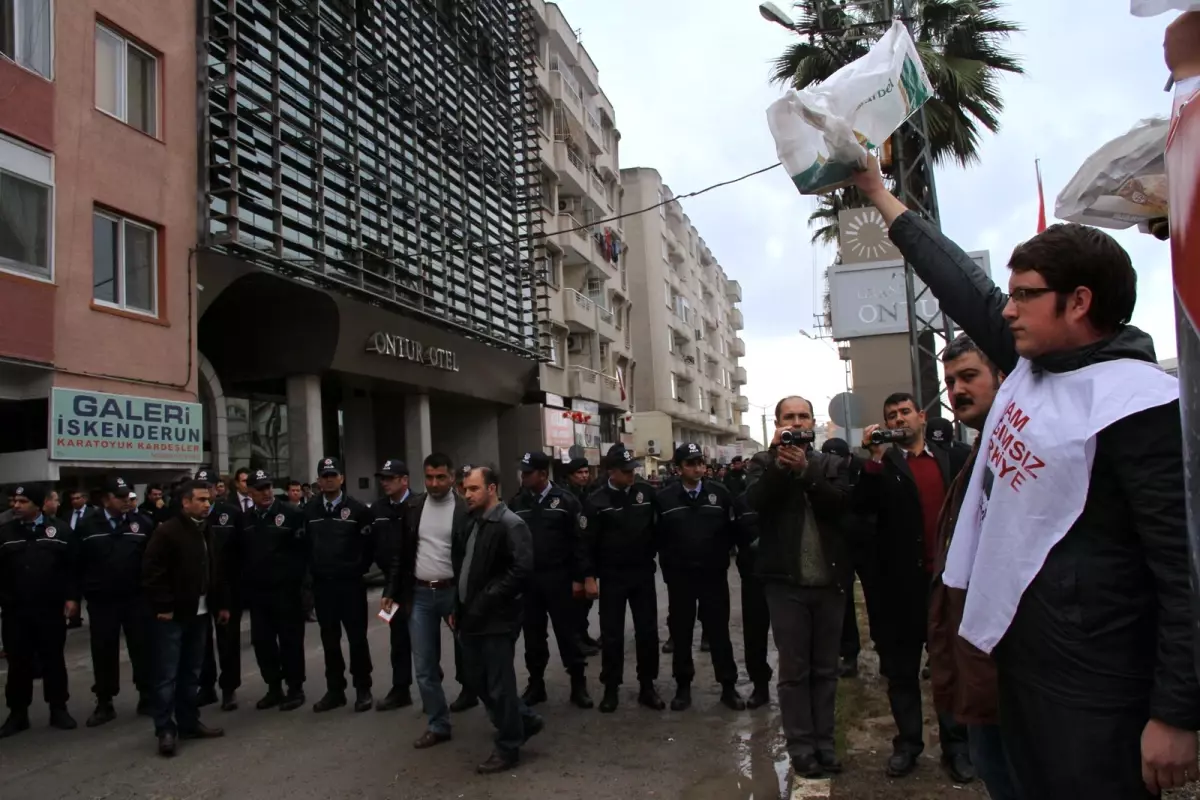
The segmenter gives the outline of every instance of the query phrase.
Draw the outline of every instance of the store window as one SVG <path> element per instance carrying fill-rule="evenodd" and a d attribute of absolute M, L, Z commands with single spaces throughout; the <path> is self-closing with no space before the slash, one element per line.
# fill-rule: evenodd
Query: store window
<path fill-rule="evenodd" d="M 251 470 L 262 469 L 278 481 L 289 476 L 290 467 L 286 401 L 267 398 L 232 398 L 227 398 L 227 423 L 231 471 L 244 467 Z"/>

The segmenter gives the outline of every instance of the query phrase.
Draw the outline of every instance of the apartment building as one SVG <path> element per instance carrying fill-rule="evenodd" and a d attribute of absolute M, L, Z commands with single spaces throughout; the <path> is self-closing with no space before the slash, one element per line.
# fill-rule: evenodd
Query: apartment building
<path fill-rule="evenodd" d="M 196 239 L 196 8 L 192 2 L 157 3 L 150 14 L 145 5 L 121 0 L 0 0 L 0 282 L 0 483 L 53 480 L 90 486 L 101 472 L 118 470 L 131 482 L 153 481 L 189 470 L 202 460 L 203 422 L 197 396 L 191 249 Z"/>
<path fill-rule="evenodd" d="M 748 379 L 739 361 L 745 354 L 745 343 L 737 334 L 743 327 L 740 283 L 730 280 L 657 171 L 648 167 L 621 170 L 624 203 L 630 208 L 647 208 L 663 203 L 655 212 L 640 214 L 624 221 L 629 244 L 628 267 L 630 289 L 640 301 L 633 307 L 632 322 L 634 353 L 641 377 L 634 389 L 634 438 L 638 453 L 646 455 L 650 468 L 659 460 L 670 460 L 678 442 L 697 442 L 708 458 L 725 460 L 737 452 L 737 442 L 751 439 L 749 427 L 742 424 L 742 413 L 749 410 L 748 399 L 739 392 Z"/>
<path fill-rule="evenodd" d="M 619 133 L 612 104 L 601 89 L 597 67 L 557 4 L 533 0 L 538 28 L 538 59 L 541 223 L 546 242 L 538 266 L 539 333 L 546 360 L 539 369 L 545 446 L 555 455 L 582 454 L 595 464 L 606 447 L 623 440 L 633 378 L 630 317 L 632 307 L 623 229 L 618 222 L 601 222 L 620 213 Z"/>

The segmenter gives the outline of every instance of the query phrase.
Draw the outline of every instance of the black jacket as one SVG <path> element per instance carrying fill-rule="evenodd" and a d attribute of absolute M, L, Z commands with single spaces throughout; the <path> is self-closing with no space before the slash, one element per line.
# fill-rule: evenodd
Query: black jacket
<path fill-rule="evenodd" d="M 746 488 L 746 475 L 745 466 L 740 470 L 727 469 L 723 483 L 735 499 L 745 492 Z"/>
<path fill-rule="evenodd" d="M 226 561 L 231 573 L 239 575 L 241 591 L 246 595 L 265 594 L 281 588 L 299 588 L 303 582 L 309 565 L 310 543 L 305 531 L 306 516 L 289 504 L 276 499 L 267 510 L 256 509 L 243 513 L 240 524 L 226 545 L 227 556 Z"/>
<path fill-rule="evenodd" d="M 306 531 L 311 543 L 311 556 L 310 571 L 316 580 L 360 580 L 372 561 L 374 551 L 370 510 L 366 505 L 344 493 L 332 511 L 327 510 L 326 501 L 323 496 L 314 497 L 305 507 Z"/>
<path fill-rule="evenodd" d="M 43 517 L 41 524 L 28 524 L 15 516 L 0 526 L 0 609 L 6 613 L 24 610 L 61 611 L 67 600 L 78 601 L 77 541 L 67 522 L 51 517 Z"/>
<path fill-rule="evenodd" d="M 702 480 L 697 497 L 693 499 L 682 481 L 663 487 L 656 494 L 658 519 L 656 529 L 659 560 L 665 577 L 676 570 L 710 570 L 723 571 L 728 569 L 731 551 L 738 539 L 733 497 L 724 485 L 714 480 Z"/>
<path fill-rule="evenodd" d="M 583 582 L 586 577 L 594 576 L 589 554 L 579 527 L 582 505 L 571 491 L 552 483 L 543 499 L 527 490 L 520 491 L 508 504 L 509 509 L 519 516 L 529 528 L 532 536 L 535 572 L 543 574 L 558 573 L 568 575 L 573 582 Z"/>
<path fill-rule="evenodd" d="M 368 515 L 374 541 L 374 561 L 386 578 L 405 539 L 410 513 L 410 503 L 415 496 L 410 492 L 399 503 L 394 503 L 386 496 L 377 500 L 370 506 Z"/>
<path fill-rule="evenodd" d="M 452 548 L 452 557 L 457 586 L 456 628 L 460 635 L 479 635 L 514 634 L 521 629 L 523 605 L 522 596 L 533 571 L 533 549 L 531 533 L 525 523 L 501 502 L 488 512 L 468 517 L 455 529 Z M 463 573 L 467 547 L 472 531 L 476 529 L 472 558 L 467 575 Z M 462 596 L 462 583 L 466 581 L 466 597 Z"/>
<path fill-rule="evenodd" d="M 648 483 L 638 478 L 626 492 L 614 489 L 606 484 L 589 494 L 580 523 L 598 576 L 613 572 L 640 571 L 655 572 L 656 537 L 656 490 Z"/>
<path fill-rule="evenodd" d="M 210 556 L 220 583 L 228 593 L 227 602 L 230 608 L 240 607 L 240 582 L 237 571 L 238 566 L 230 562 L 231 551 L 229 544 L 243 523 L 243 513 L 236 505 L 223 501 L 218 501 L 211 507 L 208 519 L 209 540 L 211 547 Z"/>
<path fill-rule="evenodd" d="M 199 524 L 181 514 L 158 525 L 146 548 L 142 570 L 142 585 L 154 613 L 173 613 L 178 621 L 197 615 L 199 598 L 205 594 L 207 610 L 211 613 L 228 609 L 228 594 L 223 588 L 213 555 L 212 536 L 208 518 Z"/>
<path fill-rule="evenodd" d="M 775 448 L 754 454 L 748 472 L 746 498 L 749 507 L 757 512 L 758 540 L 755 571 L 760 580 L 798 585 L 800 579 L 801 539 L 807 507 L 810 503 L 817 526 L 822 550 L 835 585 L 840 588 L 847 570 L 851 568 L 838 522 L 849 501 L 849 489 L 843 464 L 837 459 L 810 448 L 807 453 L 808 466 L 799 474 L 777 465 Z"/>
<path fill-rule="evenodd" d="M 414 574 L 419 540 L 420 523 L 428 493 L 408 496 L 408 516 L 399 544 L 394 551 L 388 573 L 388 580 L 383 594 L 405 607 L 411 607 L 415 578 Z M 466 501 L 452 488 L 450 494 L 454 503 L 452 526 L 453 531 L 458 531 L 467 521 L 469 517 Z"/>
<path fill-rule="evenodd" d="M 737 528 L 737 547 L 736 562 L 739 574 L 743 581 L 756 579 L 756 563 L 760 533 L 758 512 L 749 506 L 746 493 L 744 492 L 735 499 L 734 505 L 735 521 Z"/>
<path fill-rule="evenodd" d="M 126 514 L 119 518 L 116 528 L 111 525 L 105 511 L 85 517 L 74 532 L 78 545 L 77 559 L 80 572 L 80 586 L 83 596 L 90 601 L 125 598 L 138 594 L 141 590 L 142 561 L 154 524 L 141 513 Z"/>
<path fill-rule="evenodd" d="M 855 508 L 860 514 L 873 515 L 875 519 L 873 556 L 875 560 L 877 593 L 872 603 L 878 611 L 877 623 L 870 633 L 877 643 L 925 641 L 928 627 L 928 599 L 933 565 L 925 563 L 925 519 L 916 482 L 904 452 L 898 445 L 885 449 L 880 472 L 873 473 L 864 468 L 854 489 Z M 963 466 L 963 460 L 952 460 L 948 449 L 926 443 L 926 449 L 936 462 L 946 491 Z"/>
<path fill-rule="evenodd" d="M 1180 411 L 1177 401 L 1124 418 L 1097 434 L 1088 495 L 1081 515 L 1051 552 L 1023 596 L 1007 632 L 993 654 L 1003 674 L 1060 697 L 1064 703 L 1111 709 L 1148 709 L 1148 716 L 1184 730 L 1200 729 L 1200 691 L 1195 666 Z M 1001 313 L 1008 298 L 962 250 L 914 214 L 906 212 L 892 227 L 890 235 L 947 312 L 1002 371 L 1011 371 L 1019 361 L 1013 337 Z M 1110 338 L 1083 348 L 1033 359 L 1032 368 L 1058 373 L 1121 357 L 1156 362 L 1151 338 L 1129 325 Z"/>

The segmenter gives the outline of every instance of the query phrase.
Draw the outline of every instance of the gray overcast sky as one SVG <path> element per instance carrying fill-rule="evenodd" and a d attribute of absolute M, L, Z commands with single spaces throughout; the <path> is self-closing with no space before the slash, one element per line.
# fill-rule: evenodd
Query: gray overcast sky
<path fill-rule="evenodd" d="M 1026 29 L 1008 44 L 1025 61 L 1026 76 L 1004 80 L 1002 132 L 985 138 L 980 164 L 968 169 L 944 168 L 937 175 L 944 230 L 967 250 L 990 250 L 995 279 L 1007 283 L 1006 263 L 1013 246 L 1035 233 L 1037 201 L 1034 158 L 1041 157 L 1048 217 L 1053 218 L 1054 199 L 1089 154 L 1145 117 L 1169 114 L 1171 97 L 1162 90 L 1168 75 L 1162 59 L 1162 33 L 1174 14 L 1144 20 L 1130 16 L 1128 0 L 1015 0 L 1006 7 L 1007 17 Z M 756 0 L 564 0 L 559 4 L 598 67 L 602 86 L 613 104 L 621 134 L 621 167 L 653 166 L 679 195 L 746 173 L 777 161 L 764 110 L 783 91 L 768 84 L 768 62 L 785 47 L 792 35 L 758 16 Z M 749 399 L 766 406 L 788 393 L 809 395 L 823 417 L 830 397 L 842 389 L 843 373 L 831 347 L 801 338 L 796 331 L 812 327 L 816 279 L 831 261 L 833 252 L 812 247 L 806 220 L 815 200 L 798 195 L 781 169 L 685 202 L 683 207 L 729 275 L 742 283 Z M 1112 232 L 1130 252 L 1139 273 L 1139 300 L 1133 323 L 1153 334 L 1160 358 L 1176 355 L 1168 245 L 1133 230 Z"/>

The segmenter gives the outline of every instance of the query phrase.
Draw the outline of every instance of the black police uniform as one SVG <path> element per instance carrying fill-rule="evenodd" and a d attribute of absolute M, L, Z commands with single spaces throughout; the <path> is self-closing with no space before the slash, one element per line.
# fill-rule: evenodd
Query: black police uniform
<path fill-rule="evenodd" d="M 593 562 L 600 585 L 600 620 L 602 639 L 602 668 L 600 678 L 607 691 L 623 683 L 625 610 L 627 603 L 634 622 L 638 680 L 644 689 L 658 677 L 659 669 L 657 606 L 655 575 L 655 489 L 648 483 L 638 478 L 627 490 L 616 489 L 607 484 L 590 494 L 579 524 L 590 544 Z"/>
<path fill-rule="evenodd" d="M 674 642 L 673 673 L 683 697 L 695 674 L 691 644 L 698 608 L 701 621 L 709 640 L 716 679 L 730 693 L 738 677 L 729 632 L 730 603 L 727 575 L 731 551 L 737 540 L 732 496 L 723 485 L 713 480 L 702 480 L 694 489 L 688 489 L 682 481 L 666 485 L 657 494 L 658 521 L 657 525 L 659 560 L 668 586 L 670 634 Z"/>
<path fill-rule="evenodd" d="M 394 555 L 398 552 L 407 533 L 411 493 L 407 493 L 403 499 L 397 503 L 385 496 L 370 506 L 371 529 L 375 540 L 375 561 L 385 575 L 389 574 Z M 411 642 L 406 619 L 399 612 L 389 625 L 390 659 L 392 674 L 391 693 L 401 693 L 411 699 L 411 688 L 413 681 L 413 664 Z"/>
<path fill-rule="evenodd" d="M 356 707 L 371 703 L 369 692 L 372 686 L 372 663 L 367 636 L 368 614 L 366 588 L 363 577 L 373 558 L 373 544 L 370 512 L 367 506 L 342 492 L 337 498 L 315 497 L 306 507 L 307 533 L 312 545 L 311 568 L 315 606 L 325 658 L 325 673 L 330 703 L 318 703 L 318 710 L 325 710 L 345 702 L 346 664 L 341 647 L 342 629 L 345 628 L 350 654 L 350 670 L 354 687 L 360 694 Z"/>
<path fill-rule="evenodd" d="M 281 704 L 280 687 L 284 681 L 288 686 L 288 700 L 282 704 L 289 709 L 298 707 L 304 700 L 302 688 L 305 680 L 304 638 L 305 618 L 301 591 L 310 551 L 303 513 L 277 499 L 268 508 L 244 512 L 241 525 L 235 529 L 226 546 L 229 552 L 225 563 L 236 566 L 240 579 L 243 603 L 250 614 L 252 644 L 260 671 L 269 688 L 268 695 L 258 704 L 261 709 Z"/>
<path fill-rule="evenodd" d="M 214 614 L 212 624 L 206 634 L 206 649 L 199 682 L 200 702 L 215 699 L 215 688 L 218 684 L 222 692 L 222 710 L 232 710 L 236 708 L 235 692 L 241 685 L 241 621 L 243 610 L 240 582 L 228 571 L 237 567 L 230 562 L 228 545 L 244 522 L 242 510 L 235 504 L 222 500 L 211 505 L 208 519 L 212 542 L 211 558 L 216 566 L 218 578 L 228 589 L 229 621 L 224 624 L 217 623 Z M 215 475 L 201 470 L 196 479 L 211 483 L 215 480 Z"/>
<path fill-rule="evenodd" d="M 92 689 L 97 699 L 97 717 L 89 722 L 94 725 L 101 721 L 103 712 L 111 713 L 111 700 L 119 694 L 120 671 L 120 638 L 123 630 L 132 670 L 133 682 L 142 699 L 141 708 L 147 710 L 152 683 L 147 645 L 149 607 L 142 591 L 142 560 L 154 523 L 141 513 L 132 512 L 111 518 L 107 509 L 83 519 L 76 529 L 81 592 L 88 605 L 90 641 L 95 683 Z"/>
<path fill-rule="evenodd" d="M 66 634 L 65 603 L 78 600 L 77 543 L 68 523 L 52 517 L 41 517 L 30 523 L 16 516 L 0 527 L 0 635 L 7 653 L 8 672 L 5 690 L 6 701 L 11 713 L 1 735 L 10 735 L 28 726 L 28 708 L 32 703 L 35 658 L 41 667 L 44 699 L 54 713 L 66 716 L 68 682 L 64 654 Z"/>
<path fill-rule="evenodd" d="M 582 506 L 571 492 L 551 483 L 540 496 L 525 488 L 509 502 L 509 508 L 525 522 L 532 534 L 534 554 L 534 573 L 525 593 L 523 629 L 525 640 L 525 659 L 530 681 L 527 702 L 540 702 L 545 699 L 544 675 L 549 659 L 547 619 L 552 623 L 561 659 L 572 683 L 573 702 L 577 692 L 584 689 L 586 661 L 580 648 L 579 611 L 573 592 L 573 583 L 582 583 L 591 573 L 588 554 L 578 527 Z"/>
<path fill-rule="evenodd" d="M 763 584 L 755 575 L 756 546 L 759 533 L 758 524 L 758 512 L 749 507 L 744 492 L 735 499 L 734 508 L 738 533 L 737 557 L 736 562 L 740 577 L 745 665 L 748 676 L 754 686 L 754 692 L 748 701 L 748 706 L 755 708 L 769 702 L 769 684 L 774 673 L 767 660 L 770 625 L 769 611 Z"/>

